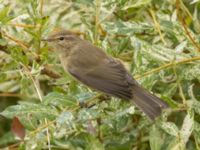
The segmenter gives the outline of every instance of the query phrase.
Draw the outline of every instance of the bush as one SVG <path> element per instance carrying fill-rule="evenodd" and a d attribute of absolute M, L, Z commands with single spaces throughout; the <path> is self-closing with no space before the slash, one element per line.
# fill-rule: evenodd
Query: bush
<path fill-rule="evenodd" d="M 76 0 L 72 1 L 62 0 L 53 0 L 49 1 L 41 0 L 19 0 L 15 1 L 3 0 L 0 3 L 0 67 L 0 94 L 1 98 L 0 105 L 1 116 L 0 133 L 0 146 L 6 148 L 16 147 L 20 149 L 76 149 L 99 150 L 104 149 L 109 150 L 150 149 L 155 150 L 200 149 L 200 92 L 200 35 L 200 24 L 199 20 L 200 14 L 200 0 L 191 1 L 181 0 L 166 1 L 158 0 Z M 44 42 L 40 40 L 45 37 L 55 28 L 62 28 L 78 32 L 86 39 L 105 50 L 109 55 L 121 59 L 125 65 L 142 86 L 160 97 L 169 104 L 171 109 L 164 112 L 163 116 L 153 122 L 149 120 L 133 105 L 127 101 L 120 100 L 92 90 L 74 80 L 61 66 L 56 53 Z M 12 126 L 9 120 L 13 120 Z"/>

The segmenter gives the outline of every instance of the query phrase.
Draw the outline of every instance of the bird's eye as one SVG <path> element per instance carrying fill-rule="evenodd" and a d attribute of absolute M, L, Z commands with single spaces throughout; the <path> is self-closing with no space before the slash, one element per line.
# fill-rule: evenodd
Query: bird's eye
<path fill-rule="evenodd" d="M 59 37 L 59 40 L 62 40 L 60 41 L 64 40 L 64 37 Z"/>

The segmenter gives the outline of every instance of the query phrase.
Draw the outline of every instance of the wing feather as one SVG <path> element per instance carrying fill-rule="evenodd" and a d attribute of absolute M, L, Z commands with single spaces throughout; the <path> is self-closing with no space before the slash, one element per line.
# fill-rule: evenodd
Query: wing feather
<path fill-rule="evenodd" d="M 79 70 L 71 70 L 69 67 L 69 73 L 75 77 L 77 79 L 88 86 L 98 90 L 117 97 L 121 98 L 128 99 L 132 98 L 132 90 L 133 82 L 132 78 L 129 73 L 128 73 L 124 67 L 119 61 L 115 60 L 112 58 L 108 58 L 101 62 L 100 65 L 97 66 L 93 68 L 93 69 L 86 73 L 83 73 Z"/>

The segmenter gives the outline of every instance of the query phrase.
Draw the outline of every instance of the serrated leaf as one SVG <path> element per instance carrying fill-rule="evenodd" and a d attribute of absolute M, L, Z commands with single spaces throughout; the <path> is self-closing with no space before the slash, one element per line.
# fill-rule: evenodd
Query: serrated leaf
<path fill-rule="evenodd" d="M 144 23 L 128 22 L 126 22 L 118 21 L 114 23 L 112 22 L 107 22 L 105 25 L 106 30 L 110 31 L 108 32 L 110 33 L 126 35 L 131 35 L 135 33 L 151 32 L 154 31 L 153 27 L 151 25 Z"/>
<path fill-rule="evenodd" d="M 91 119 L 98 118 L 99 114 L 98 112 L 92 109 L 84 109 L 80 110 L 80 111 L 78 115 L 79 120 L 86 121 Z"/>
<path fill-rule="evenodd" d="M 186 68 L 187 67 L 183 68 L 183 70 L 184 74 L 183 74 L 185 79 L 190 80 L 198 79 L 200 82 L 200 71 L 199 67 L 200 69 L 200 64 L 199 63 L 191 65 Z"/>
<path fill-rule="evenodd" d="M 194 121 L 193 118 L 194 120 L 194 115 L 192 111 L 189 112 L 191 113 L 188 113 L 184 119 L 181 130 L 180 129 L 180 134 L 182 139 L 185 144 L 186 144 L 189 139 L 190 136 L 193 130 Z"/>
<path fill-rule="evenodd" d="M 58 114 L 56 110 L 51 108 L 51 107 L 40 104 L 28 103 L 27 101 L 25 104 L 25 102 L 18 105 L 10 106 L 8 107 L 2 112 L 0 114 L 7 118 L 11 118 L 10 119 L 16 116 L 20 117 L 18 118 L 24 117 L 28 118 L 30 117 L 34 117 L 38 119 L 48 118 L 51 119 L 55 119 L 55 118 Z"/>
<path fill-rule="evenodd" d="M 66 124 L 64 125 L 69 124 L 74 120 L 74 117 L 72 113 L 70 112 L 64 112 L 62 113 L 58 116 L 56 121 L 57 121 L 58 124 L 62 125 Z"/>
<path fill-rule="evenodd" d="M 134 4 L 125 6 L 122 10 L 126 10 L 131 8 L 135 8 L 142 7 L 145 5 L 146 5 L 150 4 L 151 0 L 138 0 L 140 1 L 136 1 Z"/>
<path fill-rule="evenodd" d="M 177 136 L 179 132 L 178 128 L 174 123 L 170 122 L 163 122 L 161 125 L 162 129 L 169 134 L 173 136 Z"/>
<path fill-rule="evenodd" d="M 79 102 L 84 102 L 95 96 L 97 94 L 94 92 L 86 92 L 85 91 L 81 92 L 81 93 L 76 95 L 76 99 L 77 98 Z"/>
<path fill-rule="evenodd" d="M 176 46 L 175 51 L 178 53 L 184 52 L 183 51 L 187 44 L 187 41 L 184 41 L 182 42 L 178 45 Z"/>
<path fill-rule="evenodd" d="M 139 68 L 141 66 L 142 62 L 142 57 L 140 49 L 141 49 L 141 42 L 139 41 L 138 40 L 136 37 L 132 36 L 131 39 L 131 44 L 134 49 L 134 57 L 133 61 L 134 61 L 133 65 L 135 66 L 133 69 Z"/>
<path fill-rule="evenodd" d="M 192 104 L 191 108 L 192 107 L 194 111 L 200 115 L 200 102 L 195 100 L 193 100 Z"/>
<path fill-rule="evenodd" d="M 73 98 L 69 96 L 65 95 L 61 93 L 55 92 L 51 92 L 53 93 L 50 93 L 46 96 L 43 98 L 43 102 L 41 102 L 45 105 L 51 105 L 56 106 L 61 108 L 68 107 L 72 107 L 77 106 L 77 102 L 76 99 Z"/>
<path fill-rule="evenodd" d="M 147 44 L 146 42 L 146 46 L 145 44 L 142 49 L 143 53 L 145 53 L 147 59 L 149 57 L 161 62 L 167 62 L 175 60 L 180 60 L 188 58 L 188 56 L 182 53 L 178 55 L 176 55 L 176 52 L 172 49 L 165 47 L 162 45 L 155 45 Z"/>

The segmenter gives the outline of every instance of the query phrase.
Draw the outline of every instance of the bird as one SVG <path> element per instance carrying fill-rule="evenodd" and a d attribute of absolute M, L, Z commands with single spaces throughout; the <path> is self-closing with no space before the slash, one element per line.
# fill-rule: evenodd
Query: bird
<path fill-rule="evenodd" d="M 90 88 L 124 100 L 129 100 L 133 102 L 150 120 L 155 120 L 159 116 L 160 116 L 163 110 L 169 107 L 168 104 L 153 94 L 149 92 L 139 84 L 125 68 L 121 61 L 109 55 L 102 49 L 96 46 L 89 41 L 82 38 L 74 32 L 67 30 L 60 30 L 51 34 L 45 39 L 42 41 L 47 41 L 59 55 L 60 61 L 65 71 L 69 73 L 74 78 Z"/>

